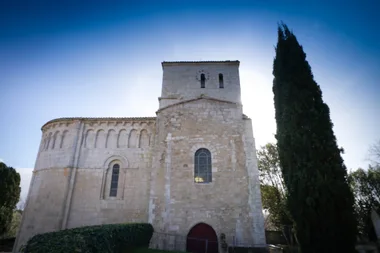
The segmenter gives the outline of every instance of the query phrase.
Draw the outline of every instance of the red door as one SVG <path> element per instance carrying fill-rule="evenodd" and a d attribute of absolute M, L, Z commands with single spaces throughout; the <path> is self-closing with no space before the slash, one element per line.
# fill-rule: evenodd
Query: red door
<path fill-rule="evenodd" d="M 213 228 L 210 226 L 204 223 L 199 223 L 192 228 L 188 234 L 187 239 L 187 245 L 186 250 L 187 252 L 198 253 L 218 253 L 218 245 L 217 236 Z"/>

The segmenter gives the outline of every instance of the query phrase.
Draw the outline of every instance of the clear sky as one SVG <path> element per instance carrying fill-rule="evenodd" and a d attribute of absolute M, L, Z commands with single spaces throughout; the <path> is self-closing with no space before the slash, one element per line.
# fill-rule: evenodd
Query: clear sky
<path fill-rule="evenodd" d="M 241 60 L 240 68 L 243 106 L 244 113 L 252 118 L 257 148 L 274 139 L 275 126 L 272 86 L 272 66 L 277 35 L 277 22 L 282 20 L 292 29 L 303 46 L 315 77 L 323 92 L 324 100 L 329 106 L 338 144 L 346 150 L 344 157 L 347 168 L 367 167 L 366 155 L 369 146 L 380 138 L 380 82 L 380 40 L 378 12 L 380 5 L 379 0 L 346 1 L 322 0 L 294 1 L 286 0 L 216 1 L 178 0 L 136 1 L 14 1 L 2 0 L 0 6 L 0 159 L 20 172 L 22 179 L 22 197 L 26 196 L 41 137 L 41 125 L 54 118 L 65 117 L 109 117 L 154 116 L 158 106 L 162 76 L 161 62 L 180 60 Z"/>

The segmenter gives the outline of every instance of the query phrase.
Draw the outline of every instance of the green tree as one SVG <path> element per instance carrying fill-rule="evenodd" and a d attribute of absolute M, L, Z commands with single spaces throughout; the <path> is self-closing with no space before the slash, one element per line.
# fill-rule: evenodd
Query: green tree
<path fill-rule="evenodd" d="M 19 173 L 17 173 L 15 169 L 11 167 L 7 167 L 4 163 L 0 162 L 0 235 L 5 234 L 10 228 L 12 220 L 13 213 L 19 200 L 20 194 L 20 177 Z"/>
<path fill-rule="evenodd" d="M 21 223 L 22 213 L 22 211 L 20 210 L 14 210 L 12 216 L 11 224 L 10 225 L 8 230 L 3 236 L 3 238 L 9 238 L 16 237 L 16 235 Z"/>
<path fill-rule="evenodd" d="M 290 31 L 286 25 L 282 24 L 278 27 L 278 39 L 273 67 L 273 73 L 274 77 L 273 86 L 277 128 L 276 136 L 281 167 L 287 191 L 287 205 L 292 218 L 295 223 L 295 229 L 301 252 L 309 253 L 318 252 L 355 252 L 355 246 L 357 230 L 354 212 L 354 198 L 347 181 L 347 171 L 341 156 L 342 150 L 338 148 L 330 119 L 329 107 L 323 102 L 321 89 L 315 81 L 309 64 L 306 60 L 306 55 L 294 34 Z"/>
<path fill-rule="evenodd" d="M 380 166 L 373 167 L 369 166 L 368 170 L 359 169 L 350 173 L 348 178 L 355 197 L 355 209 L 357 217 L 359 234 L 363 237 L 368 239 L 372 241 L 377 241 L 376 236 L 371 218 L 371 212 L 374 208 L 379 214 L 380 210 Z"/>
<path fill-rule="evenodd" d="M 368 151 L 368 156 L 369 156 L 368 160 L 374 165 L 372 166 L 380 166 L 380 139 L 375 142 L 375 143 L 371 145 Z"/>
<path fill-rule="evenodd" d="M 284 226 L 293 224 L 292 223 L 285 204 L 286 200 L 286 190 L 283 179 L 281 170 L 279 166 L 279 160 L 277 148 L 276 144 L 272 143 L 268 143 L 260 148 L 257 152 L 258 162 L 258 166 L 260 173 L 260 178 L 263 207 L 264 209 L 268 210 L 269 214 L 268 220 L 275 230 L 283 231 Z"/>

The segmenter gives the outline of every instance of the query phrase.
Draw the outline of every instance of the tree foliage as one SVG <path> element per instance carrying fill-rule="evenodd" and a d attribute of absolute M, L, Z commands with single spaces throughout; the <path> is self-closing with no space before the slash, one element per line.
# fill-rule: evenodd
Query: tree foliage
<path fill-rule="evenodd" d="M 306 60 L 306 55 L 294 34 L 283 24 L 278 27 L 278 39 L 273 67 L 274 82 L 273 87 L 276 115 L 277 131 L 276 136 L 280 163 L 287 191 L 287 205 L 292 218 L 295 223 L 296 234 L 301 251 L 309 253 L 318 252 L 355 252 L 355 244 L 357 231 L 354 210 L 354 198 L 347 181 L 347 171 L 342 159 L 340 150 L 337 145 L 330 118 L 329 107 L 323 102 L 321 89 L 315 81 L 310 66 Z"/>
<path fill-rule="evenodd" d="M 380 211 L 380 166 L 375 167 L 369 166 L 368 170 L 359 169 L 350 173 L 348 178 L 351 187 L 354 193 L 355 199 L 355 209 L 357 217 L 359 234 L 363 237 L 368 239 L 372 241 L 377 241 L 376 236 L 371 218 L 371 212 L 373 209 L 379 213 Z"/>
<path fill-rule="evenodd" d="M 4 163 L 0 162 L 0 236 L 7 232 L 10 228 L 12 220 L 13 212 L 15 209 L 20 196 L 20 190 L 21 192 L 20 183 L 20 177 L 19 173 L 17 173 L 15 169 L 11 167 L 7 167 Z"/>
<path fill-rule="evenodd" d="M 269 214 L 268 219 L 269 223 L 273 226 L 275 230 L 283 230 L 283 227 L 292 223 L 288 212 L 285 204 L 286 202 L 286 190 L 283 179 L 279 163 L 278 153 L 276 144 L 269 143 L 264 146 L 257 152 L 258 162 L 258 166 L 260 173 L 261 192 L 262 196 L 263 206 L 264 209 L 268 210 Z"/>
<path fill-rule="evenodd" d="M 2 237 L 5 238 L 12 238 L 16 237 L 18 229 L 19 229 L 21 222 L 22 215 L 22 211 L 18 210 L 14 210 L 12 215 L 12 219 L 8 230 L 7 231 Z"/>
<path fill-rule="evenodd" d="M 380 139 L 374 143 L 374 144 L 370 146 L 368 153 L 369 159 L 368 159 L 373 165 L 374 166 L 380 166 Z"/>

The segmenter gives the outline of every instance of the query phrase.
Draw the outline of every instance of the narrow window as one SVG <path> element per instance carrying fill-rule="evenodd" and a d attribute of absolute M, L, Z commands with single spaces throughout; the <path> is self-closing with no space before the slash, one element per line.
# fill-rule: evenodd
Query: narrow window
<path fill-rule="evenodd" d="M 110 192 L 110 197 L 116 197 L 117 195 L 118 182 L 119 176 L 119 168 L 120 168 L 119 164 L 115 164 L 114 166 L 113 164 L 112 173 L 111 181 Z"/>
<path fill-rule="evenodd" d="M 202 73 L 201 76 L 201 88 L 205 88 L 205 74 Z"/>
<path fill-rule="evenodd" d="M 219 88 L 224 88 L 223 74 L 220 73 L 219 76 Z"/>
<path fill-rule="evenodd" d="M 200 148 L 202 149 L 197 150 L 195 154 L 195 158 L 194 165 L 195 163 L 194 172 L 194 182 L 199 183 L 207 183 L 212 182 L 212 176 L 211 159 L 211 155 L 210 151 L 204 148 Z"/>

